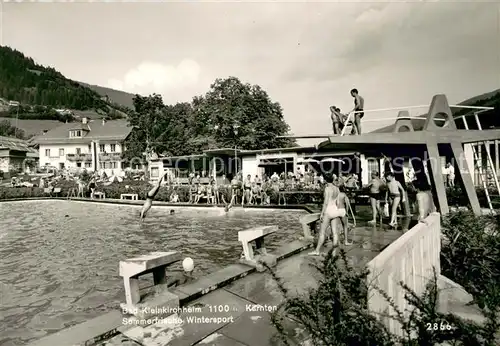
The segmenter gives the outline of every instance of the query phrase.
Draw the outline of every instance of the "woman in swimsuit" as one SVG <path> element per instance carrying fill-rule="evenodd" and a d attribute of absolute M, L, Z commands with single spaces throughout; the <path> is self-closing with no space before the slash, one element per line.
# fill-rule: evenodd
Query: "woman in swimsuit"
<path fill-rule="evenodd" d="M 387 190 L 385 198 L 385 202 L 388 202 L 389 196 L 392 200 L 391 207 L 391 215 L 390 226 L 395 227 L 397 226 L 397 210 L 399 206 L 400 202 L 404 202 L 405 191 L 401 184 L 395 178 L 393 172 L 389 172 L 385 174 L 387 183 Z"/>
<path fill-rule="evenodd" d="M 328 174 L 325 178 L 327 182 L 324 193 L 324 201 L 320 219 L 321 224 L 319 234 L 316 250 L 310 253 L 310 255 L 318 256 L 320 255 L 320 251 L 325 241 L 327 228 L 331 227 L 333 242 L 334 247 L 338 245 L 337 219 L 339 219 L 343 225 L 345 231 L 346 227 L 347 229 L 346 218 L 347 213 L 345 207 L 341 209 L 341 204 L 338 200 L 342 197 L 339 188 L 333 184 L 333 176 Z"/>

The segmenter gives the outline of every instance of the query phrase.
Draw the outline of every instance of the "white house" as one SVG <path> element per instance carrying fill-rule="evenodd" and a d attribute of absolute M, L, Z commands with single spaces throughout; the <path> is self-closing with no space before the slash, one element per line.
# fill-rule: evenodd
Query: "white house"
<path fill-rule="evenodd" d="M 61 169 L 75 169 L 84 168 L 90 171 L 106 172 L 107 176 L 120 174 L 125 167 L 121 157 L 122 153 L 125 149 L 124 142 L 132 131 L 132 127 L 129 127 L 126 120 L 118 120 L 106 121 L 103 119 L 93 121 L 88 118 L 82 118 L 82 122 L 70 123 L 66 123 L 43 134 L 36 138 L 35 142 L 39 145 L 39 166 L 51 166 Z"/>

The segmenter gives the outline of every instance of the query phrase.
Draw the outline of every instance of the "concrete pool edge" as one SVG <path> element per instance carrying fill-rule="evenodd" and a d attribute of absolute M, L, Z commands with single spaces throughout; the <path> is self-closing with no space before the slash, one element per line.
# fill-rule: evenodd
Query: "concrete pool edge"
<path fill-rule="evenodd" d="M 58 197 L 23 197 L 25 198 L 4 199 L 0 199 L 0 203 L 5 202 L 39 201 L 48 201 L 52 200 L 71 201 L 108 204 L 140 206 L 144 204 L 144 200 L 131 200 L 109 199 L 72 198 Z M 243 208 L 256 209 L 265 209 L 304 210 L 310 213 L 314 213 L 317 212 L 312 209 L 312 205 L 294 204 L 287 205 L 247 205 Z M 171 203 L 159 201 L 155 201 L 153 206 L 170 207 L 176 207 L 207 208 L 211 208 L 218 207 L 222 208 L 226 205 L 220 204 L 216 205 L 206 204 L 176 203 Z M 236 205 L 237 208 L 241 208 L 241 205 Z"/>
<path fill-rule="evenodd" d="M 128 316 L 122 314 L 121 309 L 117 308 L 109 312 L 75 325 L 67 327 L 54 333 L 46 335 L 29 343 L 29 345 L 44 346 L 84 345 L 89 346 L 102 342 L 122 333 L 128 326 L 123 322 Z M 180 306 L 187 306 L 193 301 L 249 275 L 256 272 L 255 268 L 239 263 L 235 263 L 212 273 L 202 276 L 194 282 L 169 290 L 179 297 Z M 4 199 L 0 202 L 49 201 L 54 200 L 87 203 L 103 203 L 115 205 L 141 206 L 145 201 L 127 201 L 111 199 L 103 200 L 85 198 L 43 197 Z M 279 261 L 283 260 L 312 247 L 311 243 L 298 240 L 281 246 L 273 252 Z M 277 205 L 263 206 L 245 206 L 245 208 L 259 209 L 304 210 L 309 213 L 314 213 L 313 206 L 303 205 Z M 155 202 L 155 206 L 162 207 L 200 208 L 213 208 L 214 205 Z M 161 304 L 161 295 L 159 298 Z"/>
<path fill-rule="evenodd" d="M 43 337 L 30 343 L 29 346 L 51 346 L 80 345 L 91 346 L 103 341 L 107 340 L 125 331 L 129 326 L 125 325 L 122 321 L 128 317 L 122 314 L 120 310 L 118 309 L 97 317 L 64 329 L 52 334 Z M 186 306 L 191 302 L 248 275 L 256 272 L 255 268 L 242 264 L 237 263 L 223 268 L 215 272 L 206 275 L 191 283 L 174 288 L 170 291 L 179 297 L 180 307 Z M 278 257 L 279 262 L 294 255 L 311 248 L 314 245 L 310 242 L 298 240 L 280 247 L 273 253 Z M 157 298 L 161 300 L 161 296 Z"/>

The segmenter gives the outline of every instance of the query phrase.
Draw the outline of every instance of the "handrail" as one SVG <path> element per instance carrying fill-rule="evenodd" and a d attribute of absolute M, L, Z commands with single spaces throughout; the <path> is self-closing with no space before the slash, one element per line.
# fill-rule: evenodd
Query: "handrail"
<path fill-rule="evenodd" d="M 383 118 L 375 119 L 363 119 L 363 123 L 370 122 L 374 122 L 392 120 L 409 120 L 413 119 L 425 121 L 427 117 L 413 116 L 408 116 L 400 117 L 396 116 L 396 117 Z M 351 112 L 350 114 L 354 113 L 383 111 L 396 110 L 402 110 L 429 107 L 429 105 L 421 105 L 417 106 L 397 107 L 389 108 L 385 108 Z M 285 138 L 308 139 L 325 138 L 329 138 L 333 135 L 285 135 L 281 136 L 277 136 L 277 138 Z M 493 107 L 465 106 L 466 105 L 449 105 L 450 109 L 451 108 L 478 109 L 480 111 L 474 113 L 474 115 L 481 113 L 486 111 L 496 109 Z M 473 115 L 473 114 L 463 114 L 465 115 L 453 116 L 454 120 L 459 118 L 462 119 L 465 117 Z M 435 118 L 434 121 L 447 121 L 447 119 L 441 119 Z"/>
<path fill-rule="evenodd" d="M 349 112 L 352 113 L 360 113 L 375 112 L 380 111 L 401 110 L 423 108 L 429 107 L 429 105 L 419 105 L 417 106 L 395 107 L 389 108 L 373 109 L 369 110 L 357 111 Z M 488 110 L 492 110 L 495 108 L 493 107 L 483 107 L 475 106 L 455 105 L 449 105 L 450 108 L 460 108 L 469 109 Z"/>

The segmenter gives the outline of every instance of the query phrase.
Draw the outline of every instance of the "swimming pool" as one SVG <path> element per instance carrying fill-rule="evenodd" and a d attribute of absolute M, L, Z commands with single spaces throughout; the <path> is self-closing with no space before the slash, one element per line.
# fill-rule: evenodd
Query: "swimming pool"
<path fill-rule="evenodd" d="M 269 249 L 296 239 L 301 231 L 298 219 L 307 212 L 301 210 L 235 209 L 226 214 L 219 208 L 176 208 L 154 207 L 142 224 L 138 221 L 139 207 L 133 206 L 49 200 L 48 201 L 0 202 L 0 314 L 3 318 L 0 328 L 0 345 L 21 345 L 50 333 L 87 320 L 119 306 L 124 300 L 123 284 L 118 274 L 118 265 L 121 260 L 154 251 L 176 250 L 194 259 L 196 276 L 214 271 L 238 260 L 242 250 L 237 238 L 237 231 L 261 225 L 279 225 L 279 235 L 270 236 Z M 170 216 L 169 209 L 174 209 L 175 213 Z"/>

